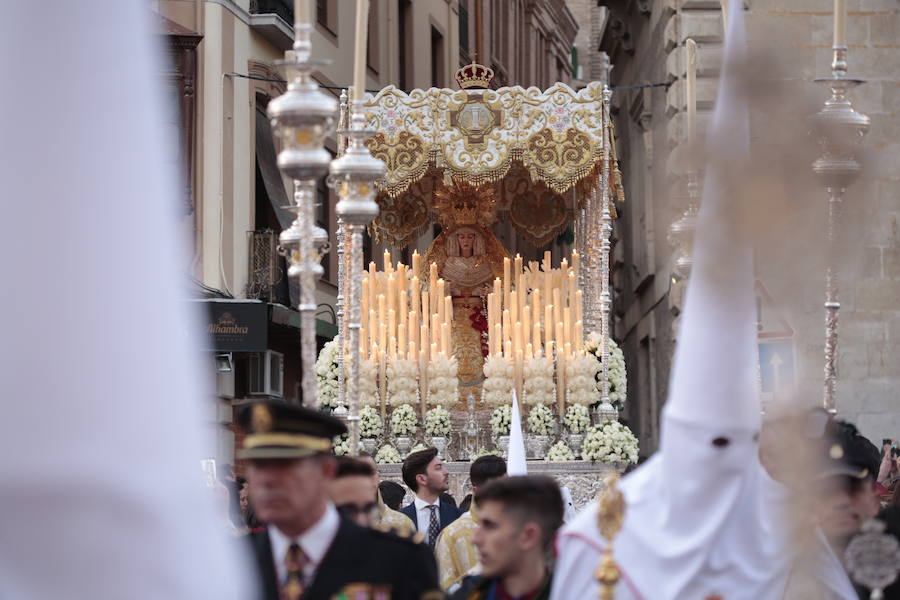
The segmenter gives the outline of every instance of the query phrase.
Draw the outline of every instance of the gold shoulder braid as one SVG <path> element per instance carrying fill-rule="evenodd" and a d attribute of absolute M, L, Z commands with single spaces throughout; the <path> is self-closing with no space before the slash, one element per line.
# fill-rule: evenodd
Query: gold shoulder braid
<path fill-rule="evenodd" d="M 624 497 L 616 485 L 620 476 L 616 473 L 607 478 L 605 488 L 598 498 L 597 525 L 600 532 L 606 541 L 606 546 L 602 554 L 600 562 L 594 574 L 600 585 L 599 600 L 613 600 L 616 586 L 620 578 L 620 570 L 613 557 L 613 547 L 614 539 L 621 529 L 624 517 L 625 507 Z"/>

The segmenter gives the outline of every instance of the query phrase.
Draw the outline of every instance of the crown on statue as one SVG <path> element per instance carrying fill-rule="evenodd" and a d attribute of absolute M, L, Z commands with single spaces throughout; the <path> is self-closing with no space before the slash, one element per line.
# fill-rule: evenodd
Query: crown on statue
<path fill-rule="evenodd" d="M 473 62 L 458 69 L 455 75 L 455 79 L 461 89 L 468 89 L 472 88 L 479 89 L 488 89 L 494 76 L 493 70 L 485 66 Z"/>
<path fill-rule="evenodd" d="M 487 227 L 491 226 L 495 219 L 495 195 L 492 186 L 484 186 L 478 188 L 462 182 L 452 182 L 441 185 L 434 191 L 433 206 L 438 222 L 446 229 L 452 229 L 459 226 L 468 225 L 479 225 Z"/>

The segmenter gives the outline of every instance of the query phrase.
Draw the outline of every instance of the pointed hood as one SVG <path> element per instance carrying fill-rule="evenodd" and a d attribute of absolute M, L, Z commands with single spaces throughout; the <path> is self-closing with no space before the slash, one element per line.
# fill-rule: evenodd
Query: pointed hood
<path fill-rule="evenodd" d="M 507 467 L 507 474 L 511 476 L 516 475 L 527 475 L 527 467 L 523 433 L 519 408 L 517 398 L 516 389 L 512 389 L 512 405 L 511 414 L 510 437 L 508 452 Z"/>

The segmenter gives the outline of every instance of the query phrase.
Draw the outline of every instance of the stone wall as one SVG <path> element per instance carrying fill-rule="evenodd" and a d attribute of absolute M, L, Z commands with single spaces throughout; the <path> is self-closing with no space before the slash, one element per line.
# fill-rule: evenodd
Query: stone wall
<path fill-rule="evenodd" d="M 609 53 L 612 64 L 613 101 L 627 201 L 615 226 L 614 337 L 622 343 L 629 369 L 629 404 L 623 416 L 640 436 L 645 451 L 652 451 L 658 442 L 658 416 L 666 391 L 685 283 L 673 276 L 673 250 L 667 239 L 667 229 L 686 207 L 685 90 L 685 40 L 692 37 L 698 45 L 698 136 L 702 136 L 715 102 L 723 34 L 720 2 L 705 0 L 615 0 L 607 3 L 609 14 L 594 54 Z M 840 237 L 841 314 L 838 371 L 838 413 L 858 424 L 866 436 L 878 443 L 882 437 L 900 437 L 900 269 L 900 176 L 900 7 L 895 0 L 850 0 L 848 23 L 850 75 L 869 80 L 851 94 L 855 107 L 873 119 L 861 156 L 865 172 L 848 191 Z M 831 5 L 804 0 L 789 5 L 773 0 L 745 1 L 748 46 L 771 50 L 772 78 L 779 77 L 797 101 L 791 143 L 803 154 L 793 182 L 791 201 L 772 213 L 772 226 L 783 242 L 778 252 L 762 250 L 756 260 L 765 331 L 779 334 L 760 342 L 779 344 L 789 364 L 782 367 L 779 391 L 765 395 L 767 400 L 795 399 L 810 406 L 821 403 L 823 380 L 825 192 L 813 179 L 809 165 L 815 155 L 808 146 L 803 119 L 820 108 L 828 92 L 811 81 L 830 74 L 832 20 Z M 765 115 L 754 114 L 752 137 L 765 140 L 786 133 L 773 130 Z M 772 369 L 761 375 L 771 393 Z M 658 83 L 669 85 L 636 89 L 623 88 Z"/>

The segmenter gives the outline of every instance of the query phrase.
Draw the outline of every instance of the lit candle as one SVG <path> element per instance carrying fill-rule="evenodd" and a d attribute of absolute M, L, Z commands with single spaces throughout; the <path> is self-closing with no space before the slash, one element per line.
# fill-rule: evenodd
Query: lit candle
<path fill-rule="evenodd" d="M 539 325 L 541 318 L 541 292 L 539 288 L 535 288 L 532 293 L 531 304 L 533 311 L 532 322 Z"/>
<path fill-rule="evenodd" d="M 541 344 L 541 330 L 539 321 L 532 324 L 533 325 L 532 342 L 535 348 L 540 348 Z"/>
<path fill-rule="evenodd" d="M 561 321 L 557 321 L 555 329 L 555 338 L 557 345 L 558 350 L 564 350 L 564 323 Z"/>
<path fill-rule="evenodd" d="M 522 394 L 523 372 L 523 350 L 518 348 L 515 352 L 515 378 L 517 393 L 520 398 Z"/>
<path fill-rule="evenodd" d="M 387 308 L 390 310 L 395 310 L 397 305 L 397 282 L 394 273 L 389 273 L 387 281 Z"/>
<path fill-rule="evenodd" d="M 421 311 L 421 288 L 419 279 L 417 275 L 414 275 L 411 280 L 411 290 L 412 294 L 411 301 L 411 309 L 417 312 Z"/>
<path fill-rule="evenodd" d="M 421 275 L 421 257 L 416 249 L 414 250 L 412 258 L 412 269 L 414 278 Z"/>
<path fill-rule="evenodd" d="M 572 255 L 572 268 L 575 273 L 577 278 L 579 276 L 580 266 L 580 256 L 577 250 L 573 250 Z"/>
<path fill-rule="evenodd" d="M 451 345 L 450 326 L 448 322 L 443 322 L 441 331 L 442 351 L 443 355 L 447 357 L 451 357 Z"/>
<path fill-rule="evenodd" d="M 511 326 L 510 313 L 508 309 L 504 309 L 502 317 L 503 337 L 504 342 L 511 341 Z"/>
<path fill-rule="evenodd" d="M 493 352 L 496 356 L 502 354 L 502 327 L 500 323 L 495 323 L 493 330 Z"/>
<path fill-rule="evenodd" d="M 387 313 L 386 302 L 386 298 L 384 294 L 378 294 L 378 322 L 382 324 L 386 323 Z"/>
<path fill-rule="evenodd" d="M 436 303 L 438 296 L 436 295 L 438 275 L 437 263 L 432 262 L 430 269 L 428 284 L 429 294 L 429 300 L 432 307 L 437 308 Z M 422 311 L 426 314 L 430 314 L 430 313 Z"/>
<path fill-rule="evenodd" d="M 397 350 L 397 338 L 393 336 L 390 336 L 389 341 L 389 354 L 391 359 L 395 361 L 398 357 Z"/>
<path fill-rule="evenodd" d="M 397 341 L 398 351 L 400 358 L 406 358 L 407 344 L 407 332 L 406 326 L 403 322 L 398 325 L 398 332 Z"/>
<path fill-rule="evenodd" d="M 388 310 L 388 325 L 387 329 L 389 338 L 394 339 L 397 334 L 397 315 L 395 310 L 392 308 Z M 393 346 L 393 342 L 391 345 Z"/>
<path fill-rule="evenodd" d="M 574 272 L 570 270 L 568 274 L 568 304 L 571 308 L 575 304 L 576 300 L 576 280 Z"/>
<path fill-rule="evenodd" d="M 696 71 L 697 63 L 696 44 L 694 40 L 689 38 L 685 41 L 686 55 L 686 71 L 685 88 L 687 123 L 687 141 L 689 146 L 693 145 L 696 138 L 696 111 L 697 107 L 696 84 Z"/>
<path fill-rule="evenodd" d="M 504 271 L 503 284 L 503 305 L 504 309 L 508 309 L 510 304 L 511 269 L 510 259 L 508 257 L 504 257 L 503 266 Z"/>
<path fill-rule="evenodd" d="M 410 345 L 418 343 L 419 328 L 417 322 L 417 313 L 413 311 L 409 311 L 407 321 L 407 329 Z M 411 352 L 410 360 L 415 360 L 416 354 Z"/>
<path fill-rule="evenodd" d="M 553 359 L 554 342 L 552 340 L 546 342 L 544 348 L 545 346 L 545 356 L 548 358 Z"/>
<path fill-rule="evenodd" d="M 511 322 L 514 323 L 519 319 L 519 314 L 518 293 L 514 290 L 510 295 L 510 312 Z"/>
<path fill-rule="evenodd" d="M 560 288 L 554 288 L 552 292 L 553 304 L 553 318 L 552 323 L 560 322 L 562 318 L 560 292 Z M 555 339 L 558 344 L 562 342 L 562 338 L 557 334 Z"/>
<path fill-rule="evenodd" d="M 385 250 L 383 257 L 383 271 L 388 274 L 392 269 L 391 254 L 389 250 Z"/>
<path fill-rule="evenodd" d="M 408 302 L 408 293 L 405 289 L 401 288 L 399 295 L 399 300 L 398 313 L 401 317 L 407 313 L 409 309 Z"/>
<path fill-rule="evenodd" d="M 576 350 L 580 353 L 582 352 L 584 347 L 583 330 L 583 324 L 580 319 L 575 322 L 575 338 Z"/>
<path fill-rule="evenodd" d="M 531 306 L 526 306 L 524 312 L 523 310 L 521 321 L 522 321 L 523 341 L 524 344 L 527 345 L 531 343 L 531 336 L 532 332 L 531 325 Z"/>
<path fill-rule="evenodd" d="M 379 325 L 379 340 L 378 338 L 379 346 L 383 352 L 386 347 L 387 343 L 387 327 L 385 322 L 381 321 Z"/>
<path fill-rule="evenodd" d="M 368 18 L 369 0 L 357 0 L 357 10 L 356 19 L 354 73 L 351 101 L 362 101 L 365 90 L 365 83 L 367 63 L 366 59 L 367 41 Z"/>
<path fill-rule="evenodd" d="M 408 359 L 412 361 L 417 361 L 418 355 L 416 351 L 417 347 L 416 342 L 410 340 L 409 345 L 409 350 Z"/>
<path fill-rule="evenodd" d="M 505 350 L 504 355 L 508 360 L 512 361 L 514 355 L 512 349 L 512 340 L 507 340 L 504 345 Z"/>
<path fill-rule="evenodd" d="M 582 290 L 576 290 L 575 315 L 575 321 L 583 321 L 583 294 Z"/>
<path fill-rule="evenodd" d="M 370 346 L 374 346 L 376 344 L 377 328 L 377 317 L 375 309 L 370 309 L 369 312 L 369 342 Z"/>
<path fill-rule="evenodd" d="M 432 314 L 431 319 L 431 328 L 432 342 L 439 342 L 442 331 L 441 330 L 441 323 L 437 314 Z"/>
<path fill-rule="evenodd" d="M 568 306 L 563 309 L 564 337 L 564 341 L 567 345 L 572 343 L 573 337 L 573 333 L 571 315 L 571 310 Z"/>
<path fill-rule="evenodd" d="M 553 327 L 553 305 L 546 305 L 544 311 L 543 328 L 545 341 L 550 341 L 554 340 Z"/>
<path fill-rule="evenodd" d="M 833 46 L 846 46 L 846 0 L 834 0 L 834 29 Z"/>
<path fill-rule="evenodd" d="M 444 321 L 446 317 L 444 310 L 445 306 L 443 302 L 445 294 L 445 285 L 443 279 L 438 279 L 437 284 L 437 289 L 435 299 L 435 304 L 434 308 L 442 318 L 439 320 Z"/>
<path fill-rule="evenodd" d="M 431 360 L 436 360 L 438 357 L 438 344 L 434 341 L 431 345 Z"/>
<path fill-rule="evenodd" d="M 451 296 L 445 296 L 444 301 L 444 322 L 448 323 L 452 323 L 453 317 L 453 313 L 452 300 Z"/>

